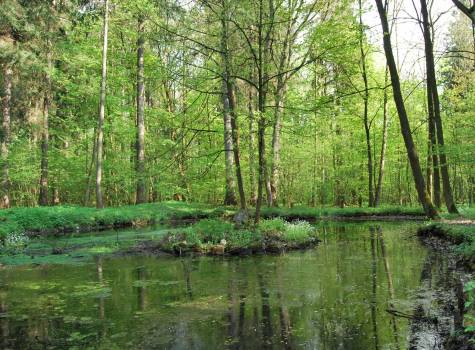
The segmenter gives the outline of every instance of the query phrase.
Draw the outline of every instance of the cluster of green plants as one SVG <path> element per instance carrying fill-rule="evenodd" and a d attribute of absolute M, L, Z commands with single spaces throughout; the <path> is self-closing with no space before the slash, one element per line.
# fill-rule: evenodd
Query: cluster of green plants
<path fill-rule="evenodd" d="M 75 231 L 91 231 L 111 227 L 142 226 L 169 220 L 193 219 L 222 216 L 227 212 L 225 208 L 216 208 L 202 204 L 192 204 L 171 201 L 158 203 L 124 206 L 99 210 L 89 207 L 67 206 L 21 208 L 14 208 L 0 211 L 0 237 L 4 243 L 8 236 L 15 234 L 50 234 Z"/>
<path fill-rule="evenodd" d="M 418 231 L 419 236 L 432 237 L 437 237 L 449 241 L 455 245 L 455 252 L 463 258 L 468 263 L 473 265 L 475 261 L 475 225 L 467 224 L 434 223 L 421 227 Z M 472 334 L 472 340 L 474 340 L 473 335 L 475 335 L 475 280 L 470 280 L 464 286 L 464 291 L 466 295 L 464 322 L 464 326 L 465 332 Z M 466 209 L 461 213 L 466 217 L 474 212 L 470 210 Z"/>
<path fill-rule="evenodd" d="M 302 218 L 314 220 L 319 219 L 339 217 L 348 217 L 385 216 L 414 216 L 421 217 L 425 216 L 424 211 L 419 207 L 388 206 L 372 207 L 351 207 L 341 208 L 329 207 L 319 208 L 303 207 L 304 206 L 288 208 L 282 207 L 269 207 L 263 209 L 262 215 L 267 218 L 273 217 L 296 218 Z"/>
<path fill-rule="evenodd" d="M 306 221 L 297 221 L 292 223 L 286 222 L 280 218 L 262 220 L 257 226 L 236 227 L 231 223 L 223 220 L 215 219 L 204 219 L 195 224 L 185 228 L 171 231 L 163 237 L 159 245 L 164 251 L 179 252 L 193 251 L 198 252 L 213 253 L 220 246 L 219 253 L 238 251 L 245 249 L 260 251 L 264 250 L 277 250 L 293 249 L 313 244 L 318 242 L 317 233 L 316 229 Z"/>

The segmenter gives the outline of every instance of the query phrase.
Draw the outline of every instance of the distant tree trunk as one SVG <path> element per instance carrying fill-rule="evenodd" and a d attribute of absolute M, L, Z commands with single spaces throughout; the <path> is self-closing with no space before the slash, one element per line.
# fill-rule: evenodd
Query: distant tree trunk
<path fill-rule="evenodd" d="M 441 207 L 440 175 L 439 162 L 439 158 L 437 153 L 436 126 L 435 127 L 434 108 L 432 94 L 430 89 L 427 89 L 428 109 L 428 116 L 429 144 L 429 154 L 428 169 L 431 169 L 432 181 L 432 189 L 433 201 L 437 208 Z M 428 192 L 431 192 L 429 186 L 428 187 Z M 429 166 L 432 165 L 432 168 Z"/>
<path fill-rule="evenodd" d="M 388 131 L 388 93 L 387 89 L 388 77 L 388 69 L 386 65 L 385 74 L 385 85 L 383 100 L 383 130 L 381 150 L 379 166 L 379 173 L 377 182 L 377 186 L 374 203 L 374 206 L 377 207 L 379 206 L 381 200 L 383 179 L 385 167 L 385 161 L 387 145 Z"/>
<path fill-rule="evenodd" d="M 2 131 L 0 134 L 1 148 L 0 146 L 2 166 L 1 189 L 0 208 L 10 208 L 10 195 L 9 191 L 10 187 L 9 172 L 9 162 L 10 134 L 10 108 L 12 92 L 12 80 L 13 72 L 11 68 L 8 64 L 4 64 L 3 69 L 3 102 L 2 106 L 3 110 Z"/>
<path fill-rule="evenodd" d="M 255 205 L 257 199 L 256 190 L 255 167 L 255 152 L 254 148 L 255 144 L 254 127 L 254 123 L 255 119 L 254 114 L 254 103 L 253 96 L 252 87 L 250 87 L 249 92 L 248 102 L 249 116 L 249 165 L 250 195 L 250 200 L 251 204 Z"/>
<path fill-rule="evenodd" d="M 103 154 L 103 143 L 104 135 L 103 128 L 105 117 L 106 90 L 107 68 L 108 31 L 108 22 L 109 4 L 109 0 L 104 0 L 104 12 L 103 35 L 102 67 L 102 72 L 99 107 L 98 130 L 96 150 L 96 206 L 99 210 L 104 207 L 102 188 L 101 186 L 102 180 Z"/>
<path fill-rule="evenodd" d="M 233 170 L 234 162 L 233 145 L 232 130 L 231 119 L 228 95 L 226 82 L 223 79 L 223 91 L 222 95 L 223 101 L 224 132 L 225 161 L 225 171 L 226 183 L 224 203 L 226 205 L 236 205 L 237 203 L 235 192 L 234 174 L 233 176 L 234 168 Z"/>
<path fill-rule="evenodd" d="M 286 85 L 284 79 L 284 75 L 279 75 L 275 95 L 275 108 L 274 123 L 272 141 L 272 162 L 270 183 L 271 195 L 271 204 L 277 207 L 280 166 L 281 140 L 282 117 L 284 105 L 284 101 Z"/>
<path fill-rule="evenodd" d="M 145 123 L 144 112 L 145 106 L 144 61 L 144 20 L 142 15 L 140 15 L 138 21 L 137 59 L 137 123 L 136 156 L 136 174 L 137 178 L 136 191 L 136 204 L 144 203 L 147 202 L 147 196 L 145 170 Z"/>
<path fill-rule="evenodd" d="M 442 178 L 444 199 L 449 213 L 458 213 L 455 203 L 450 182 L 449 174 L 448 170 L 446 152 L 444 148 L 444 137 L 442 119 L 440 113 L 440 103 L 437 88 L 437 83 L 435 69 L 435 64 L 433 52 L 433 44 L 431 36 L 431 27 L 426 0 L 420 0 L 421 6 L 421 11 L 423 22 L 423 29 L 425 48 L 427 75 L 427 88 L 432 96 L 434 111 L 434 117 L 436 129 L 438 148 L 440 163 L 440 167 Z"/>
<path fill-rule="evenodd" d="M 228 113 L 230 114 L 232 145 L 239 196 L 240 209 L 242 210 L 246 209 L 246 202 L 244 188 L 240 162 L 239 137 L 239 133 L 237 121 L 237 105 L 235 91 L 234 81 L 231 77 L 231 58 L 229 53 L 228 40 L 228 17 L 229 15 L 226 1 L 222 1 L 222 7 L 223 5 L 221 20 L 221 42 L 223 70 L 223 78 L 226 89 L 226 95 L 224 98 L 225 103 L 227 97 Z M 224 107 L 226 108 L 226 102 Z"/>
<path fill-rule="evenodd" d="M 371 126 L 368 117 L 369 98 L 368 81 L 366 63 L 366 53 L 364 47 L 364 30 L 362 16 L 362 0 L 359 0 L 359 11 L 360 37 L 359 37 L 361 61 L 361 74 L 364 84 L 365 91 L 363 97 L 364 107 L 363 118 L 366 138 L 367 158 L 368 180 L 368 203 L 370 207 L 374 207 L 374 196 L 373 173 L 373 163 L 371 143 L 371 139 L 370 130 Z"/>
<path fill-rule="evenodd" d="M 237 121 L 237 112 L 236 114 L 237 106 L 234 85 L 228 80 L 228 94 L 231 116 L 232 137 L 233 145 L 233 150 L 236 175 L 238 185 L 238 189 L 240 202 L 240 209 L 246 209 L 246 203 L 244 187 L 242 176 L 240 161 L 239 133 Z"/>
<path fill-rule="evenodd" d="M 52 67 L 51 46 L 49 40 L 47 46 L 48 51 L 47 56 L 48 72 L 46 75 L 46 83 L 47 91 L 45 92 L 43 104 L 43 123 L 41 133 L 41 160 L 40 179 L 39 206 L 46 206 L 49 204 L 48 197 L 48 176 L 49 170 L 48 163 L 49 141 L 49 115 L 51 100 L 51 78 L 50 76 Z"/>
<path fill-rule="evenodd" d="M 392 49 L 390 34 L 386 11 L 382 0 L 375 0 L 380 18 L 383 32 L 384 48 L 391 79 L 393 90 L 393 95 L 400 122 L 402 136 L 403 136 L 414 179 L 415 185 L 418 195 L 419 200 L 423 207 L 426 214 L 429 218 L 434 218 L 438 217 L 438 213 L 429 196 L 426 190 L 424 178 L 420 165 L 419 159 L 412 135 L 401 89 L 398 71 Z"/>
<path fill-rule="evenodd" d="M 44 97 L 43 116 L 43 122 L 41 136 L 41 169 L 40 182 L 39 205 L 42 206 L 48 206 L 48 160 L 49 136 L 49 119 L 50 99 L 47 92 Z"/>

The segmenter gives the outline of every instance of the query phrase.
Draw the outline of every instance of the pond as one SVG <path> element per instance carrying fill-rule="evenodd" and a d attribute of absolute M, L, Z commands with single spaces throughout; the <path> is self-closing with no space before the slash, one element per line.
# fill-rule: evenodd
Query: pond
<path fill-rule="evenodd" d="M 405 315 L 412 314 L 416 303 L 427 298 L 435 284 L 429 281 L 440 279 L 444 269 L 444 258 L 427 251 L 414 236 L 417 224 L 385 223 L 325 223 L 318 226 L 322 243 L 314 249 L 278 255 L 264 255 L 248 257 L 208 257 L 168 258 L 138 255 L 98 257 L 91 262 L 77 265 L 70 264 L 30 265 L 4 267 L 0 272 L 0 319 L 1 345 L 3 349 L 283 349 L 406 349 L 414 334 L 414 326 Z M 422 340 L 429 343 L 438 340 L 426 335 Z"/>

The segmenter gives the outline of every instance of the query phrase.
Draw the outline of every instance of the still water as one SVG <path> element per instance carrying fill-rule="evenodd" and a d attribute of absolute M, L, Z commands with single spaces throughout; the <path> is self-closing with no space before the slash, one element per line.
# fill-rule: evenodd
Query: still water
<path fill-rule="evenodd" d="M 6 267 L 0 270 L 0 315 L 1 349 L 293 349 L 407 349 L 411 328 L 407 318 L 393 316 L 387 309 L 410 313 L 422 283 L 423 269 L 431 269 L 433 264 L 427 264 L 428 252 L 416 239 L 414 224 L 339 224 L 321 224 L 318 228 L 323 242 L 313 250 L 288 253 L 280 256 L 171 258 L 136 255 L 96 258 L 94 262 L 80 265 L 53 265 Z"/>

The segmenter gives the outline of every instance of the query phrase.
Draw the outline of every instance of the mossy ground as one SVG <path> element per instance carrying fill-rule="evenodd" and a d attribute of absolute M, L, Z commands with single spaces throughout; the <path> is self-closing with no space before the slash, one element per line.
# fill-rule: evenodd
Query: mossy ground
<path fill-rule="evenodd" d="M 305 221 L 300 221 L 289 223 L 280 218 L 262 220 L 258 226 L 253 226 L 237 228 L 232 223 L 222 220 L 210 219 L 202 220 L 194 225 L 167 233 L 153 249 L 179 255 L 193 253 L 213 255 L 236 254 L 248 254 L 266 252 L 276 253 L 291 250 L 307 248 L 316 245 L 319 241 L 316 228 Z"/>
<path fill-rule="evenodd" d="M 0 211 L 0 237 L 13 233 L 26 233 L 30 235 L 44 235 L 67 232 L 89 232 L 104 229 L 136 226 L 140 227 L 172 220 L 198 219 L 208 217 L 216 217 L 226 214 L 227 209 L 223 207 L 214 207 L 202 204 L 191 204 L 180 202 L 164 202 L 159 203 L 125 206 L 98 210 L 94 208 L 86 207 L 66 206 L 23 208 L 14 208 Z"/>

